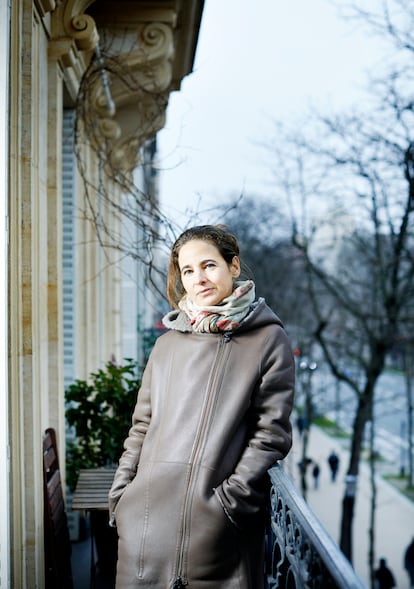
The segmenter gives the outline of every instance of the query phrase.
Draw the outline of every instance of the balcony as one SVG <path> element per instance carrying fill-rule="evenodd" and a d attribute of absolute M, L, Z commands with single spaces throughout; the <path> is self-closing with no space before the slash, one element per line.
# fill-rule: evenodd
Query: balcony
<path fill-rule="evenodd" d="M 269 471 L 271 482 L 271 514 L 267 540 L 266 564 L 267 568 L 267 589 L 366 589 L 366 586 L 358 576 L 348 561 L 299 493 L 297 489 L 278 464 Z M 75 544 L 72 556 L 72 564 L 74 579 L 74 586 L 78 589 L 86 589 L 90 584 L 88 571 L 94 569 L 95 562 L 91 567 L 91 559 L 90 537 L 83 542 Z M 98 564 L 97 575 L 93 574 L 93 582 L 96 589 L 108 589 L 114 586 L 114 579 L 100 573 Z"/>
<path fill-rule="evenodd" d="M 267 548 L 267 589 L 366 589 L 365 585 L 355 572 L 353 568 L 303 499 L 296 488 L 280 467 L 276 465 L 269 472 L 272 485 L 271 492 L 271 517 Z"/>

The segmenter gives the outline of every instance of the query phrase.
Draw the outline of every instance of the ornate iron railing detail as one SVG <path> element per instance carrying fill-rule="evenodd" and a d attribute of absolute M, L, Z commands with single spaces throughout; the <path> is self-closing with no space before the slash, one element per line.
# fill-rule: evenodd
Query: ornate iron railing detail
<path fill-rule="evenodd" d="M 355 572 L 352 566 L 301 496 L 291 481 L 278 464 L 269 471 L 271 482 L 271 520 L 267 540 L 267 589 L 366 589 L 365 585 Z"/>

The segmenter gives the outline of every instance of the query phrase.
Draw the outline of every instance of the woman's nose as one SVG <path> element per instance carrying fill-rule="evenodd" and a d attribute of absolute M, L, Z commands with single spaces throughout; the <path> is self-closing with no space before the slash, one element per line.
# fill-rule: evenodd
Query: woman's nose
<path fill-rule="evenodd" d="M 205 273 L 203 269 L 202 268 L 195 270 L 195 278 L 197 283 L 203 283 L 205 280 Z"/>

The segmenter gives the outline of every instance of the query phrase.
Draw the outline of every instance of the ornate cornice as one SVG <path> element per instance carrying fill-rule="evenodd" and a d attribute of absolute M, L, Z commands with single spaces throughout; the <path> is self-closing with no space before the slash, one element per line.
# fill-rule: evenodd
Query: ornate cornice
<path fill-rule="evenodd" d="M 101 147 L 103 139 L 108 151 L 106 159 L 108 165 L 126 172 L 131 171 L 139 162 L 140 147 L 164 125 L 165 114 L 172 77 L 172 61 L 174 54 L 174 39 L 172 25 L 160 22 L 139 23 L 133 30 L 120 32 L 126 38 L 120 43 L 119 31 L 105 31 L 106 46 L 101 46 L 99 56 L 96 56 L 82 82 L 86 105 L 84 125 L 86 129 L 94 129 L 89 135 L 94 137 L 94 142 Z M 123 48 L 120 52 L 112 51 L 118 45 Z"/>
<path fill-rule="evenodd" d="M 95 21 L 85 11 L 95 0 L 57 0 L 55 9 L 51 14 L 50 26 L 51 34 L 48 51 L 50 58 L 59 62 L 61 67 L 68 91 L 75 102 L 80 82 L 89 63 L 92 55 L 99 42 L 99 36 Z M 46 0 L 38 0 L 45 4 Z"/>
<path fill-rule="evenodd" d="M 188 9 L 178 0 L 131 2 L 104 0 L 56 0 L 36 0 L 44 5 L 57 5 L 52 14 L 52 37 L 50 43 L 49 54 L 60 62 L 66 81 L 72 90 L 78 85 L 73 98 L 77 100 L 85 132 L 95 147 L 101 151 L 104 144 L 106 152 L 105 159 L 109 164 L 130 172 L 137 165 L 140 147 L 164 125 L 166 108 L 170 91 L 177 86 L 177 38 L 180 42 L 179 59 L 182 60 L 185 35 L 194 43 L 194 31 L 190 28 L 193 24 L 182 16 Z M 199 0 L 188 0 L 191 5 L 203 5 Z"/>
<path fill-rule="evenodd" d="M 65 0 L 63 11 L 63 27 L 67 35 L 74 39 L 79 49 L 86 51 L 94 50 L 99 41 L 99 37 L 95 22 L 93 18 L 84 12 L 96 0 Z"/>
<path fill-rule="evenodd" d="M 102 63 L 96 62 L 96 68 L 101 67 L 109 77 L 111 95 L 118 109 L 126 104 L 132 104 L 144 93 L 152 93 L 157 94 L 165 91 L 170 87 L 172 73 L 173 41 L 173 33 L 171 27 L 162 23 L 151 23 L 140 26 L 133 32 L 135 39 L 122 51 L 115 53 L 110 49 L 111 43 L 108 43 L 109 51 L 103 51 Z M 102 84 L 96 84 L 96 101 L 95 106 L 97 110 L 104 108 L 106 101 Z"/>

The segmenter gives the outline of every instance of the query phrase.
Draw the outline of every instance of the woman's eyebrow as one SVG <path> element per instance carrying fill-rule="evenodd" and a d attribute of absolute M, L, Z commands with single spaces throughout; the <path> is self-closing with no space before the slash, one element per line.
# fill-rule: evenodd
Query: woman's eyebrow
<path fill-rule="evenodd" d="M 201 264 L 211 263 L 210 262 L 216 263 L 216 260 L 212 258 L 209 259 L 203 260 L 202 259 Z"/>
<path fill-rule="evenodd" d="M 203 260 L 202 259 L 199 263 L 200 265 L 204 265 L 211 262 L 216 263 L 217 263 L 215 259 L 211 258 Z M 185 269 L 189 269 L 193 266 L 190 264 L 185 264 L 180 270 L 181 272 L 185 270 Z"/>

